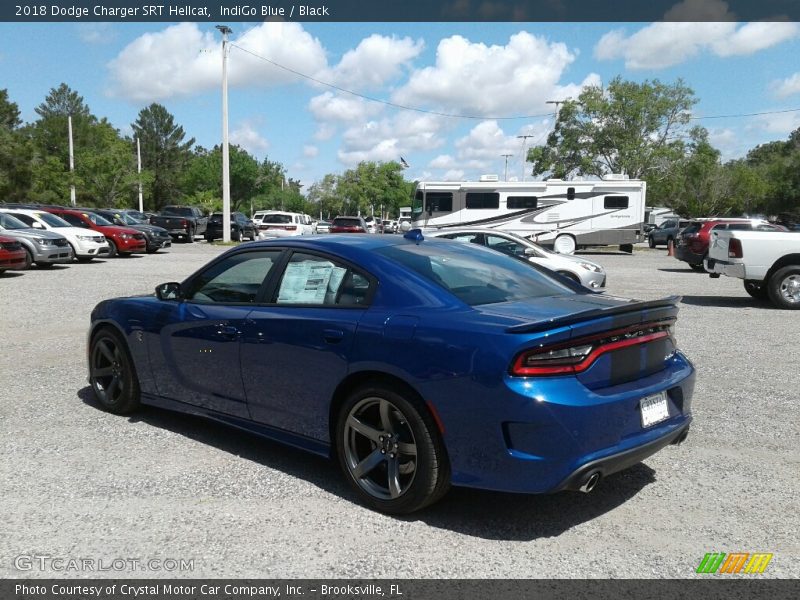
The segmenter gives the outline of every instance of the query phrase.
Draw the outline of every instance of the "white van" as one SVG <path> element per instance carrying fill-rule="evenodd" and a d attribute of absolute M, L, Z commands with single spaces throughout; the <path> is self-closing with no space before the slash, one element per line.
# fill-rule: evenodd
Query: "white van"
<path fill-rule="evenodd" d="M 257 226 L 259 231 L 259 237 L 263 238 L 274 237 L 291 237 L 296 236 L 311 235 L 315 233 L 310 217 L 306 215 L 298 213 L 282 211 L 267 211 L 254 214 L 253 222 L 256 222 L 256 216 L 260 216 Z"/>

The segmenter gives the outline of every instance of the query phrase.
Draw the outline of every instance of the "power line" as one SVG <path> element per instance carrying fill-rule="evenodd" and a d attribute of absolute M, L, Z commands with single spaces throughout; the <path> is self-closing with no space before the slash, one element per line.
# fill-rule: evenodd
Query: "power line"
<path fill-rule="evenodd" d="M 323 86 L 369 101 L 385 105 L 393 108 L 444 117 L 474 120 L 517 120 L 539 118 L 553 116 L 552 112 L 528 115 L 504 116 L 469 115 L 449 113 L 409 106 L 370 96 L 321 80 L 283 65 L 231 42 L 227 45 L 238 49 L 245 53 L 285 71 Z M 696 116 L 689 117 L 690 120 L 733 118 L 800 112 L 800 108 L 748 113 L 724 115 Z"/>

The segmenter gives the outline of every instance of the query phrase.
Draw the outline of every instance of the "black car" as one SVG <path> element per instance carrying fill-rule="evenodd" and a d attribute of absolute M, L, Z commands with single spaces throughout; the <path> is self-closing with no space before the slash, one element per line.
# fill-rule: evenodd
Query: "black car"
<path fill-rule="evenodd" d="M 141 222 L 130 214 L 128 210 L 100 209 L 86 209 L 100 215 L 115 225 L 127 227 L 140 231 L 145 235 L 146 241 L 146 249 L 147 253 L 154 253 L 163 248 L 167 248 L 171 247 L 172 239 L 168 231 L 161 227 Z"/>
<path fill-rule="evenodd" d="M 259 233 L 256 224 L 241 212 L 232 212 L 230 218 L 230 223 L 231 231 L 230 236 L 232 241 L 240 241 L 246 238 L 255 241 Z M 210 242 L 215 239 L 223 239 L 223 213 L 213 213 L 209 219 L 205 235 L 205 240 Z"/>

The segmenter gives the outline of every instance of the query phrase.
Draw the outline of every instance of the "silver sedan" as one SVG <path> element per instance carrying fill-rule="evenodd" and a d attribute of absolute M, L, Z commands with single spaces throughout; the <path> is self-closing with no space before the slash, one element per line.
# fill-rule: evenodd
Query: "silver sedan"
<path fill-rule="evenodd" d="M 606 286 L 606 272 L 602 266 L 581 256 L 554 253 L 525 238 L 512 233 L 492 229 L 476 228 L 449 228 L 425 232 L 425 236 L 449 238 L 458 241 L 476 243 L 501 252 L 520 258 L 524 258 L 531 262 L 542 266 L 559 273 L 591 289 L 600 290 Z"/>

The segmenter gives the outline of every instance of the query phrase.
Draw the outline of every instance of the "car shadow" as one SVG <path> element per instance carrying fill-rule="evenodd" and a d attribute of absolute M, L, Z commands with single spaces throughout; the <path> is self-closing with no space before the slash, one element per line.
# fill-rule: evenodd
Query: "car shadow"
<path fill-rule="evenodd" d="M 772 310 L 776 310 L 775 307 L 765 300 L 761 301 L 748 296 L 740 297 L 714 296 L 700 296 L 684 295 L 682 298 L 682 303 L 690 305 L 726 308 L 737 308 L 741 307 L 748 308 L 754 308 Z"/>
<path fill-rule="evenodd" d="M 540 538 L 554 537 L 585 522 L 590 521 L 620 506 L 656 480 L 655 471 L 641 463 L 601 481 L 591 493 L 567 492 L 545 495 L 503 493 L 454 487 L 439 503 L 410 515 L 393 517 L 406 522 L 421 521 L 433 527 L 487 540 L 530 541 Z M 332 494 L 358 504 L 358 499 L 344 480 L 337 465 L 332 461 L 204 418 L 146 406 L 127 418 L 130 422 L 141 422 L 175 433 L 306 481 Z M 86 404 L 102 411 L 90 387 L 86 386 L 77 392 L 78 397 Z"/>
<path fill-rule="evenodd" d="M 662 272 L 688 273 L 693 273 L 701 275 L 708 275 L 708 273 L 704 271 L 698 271 L 691 268 L 687 266 L 686 268 L 659 268 L 658 270 Z"/>
<path fill-rule="evenodd" d="M 3 270 L 5 271 L 0 271 L 0 278 L 12 278 L 19 277 L 24 275 L 24 271 L 15 271 Z"/>
<path fill-rule="evenodd" d="M 37 270 L 42 271 L 57 271 L 67 269 L 71 266 L 72 262 L 68 264 L 54 264 L 45 266 L 35 265 Z"/>

